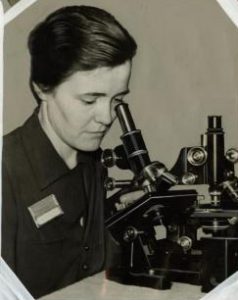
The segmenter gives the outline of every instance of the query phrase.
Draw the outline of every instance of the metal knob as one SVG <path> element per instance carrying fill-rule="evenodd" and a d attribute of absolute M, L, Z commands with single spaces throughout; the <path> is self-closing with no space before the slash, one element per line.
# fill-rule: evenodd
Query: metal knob
<path fill-rule="evenodd" d="M 207 153 L 205 149 L 201 147 L 193 147 L 188 151 L 187 158 L 187 159 L 190 164 L 194 166 L 200 166 L 206 163 L 207 159 Z"/>
<path fill-rule="evenodd" d="M 234 164 L 238 162 L 238 149 L 234 148 L 231 148 L 226 152 L 225 156 L 227 160 Z"/>

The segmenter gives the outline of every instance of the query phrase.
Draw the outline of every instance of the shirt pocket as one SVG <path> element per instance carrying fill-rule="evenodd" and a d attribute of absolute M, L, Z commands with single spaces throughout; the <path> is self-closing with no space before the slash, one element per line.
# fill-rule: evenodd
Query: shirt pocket
<path fill-rule="evenodd" d="M 65 236 L 63 228 L 61 225 L 61 220 L 62 216 L 60 216 L 49 221 L 40 227 L 37 227 L 33 220 L 30 221 L 30 224 L 26 224 L 28 225 L 23 227 L 22 228 L 21 232 L 19 232 L 19 236 L 22 241 L 37 244 L 48 243 L 46 244 L 53 243 L 59 241 L 63 241 L 65 238 Z"/>
<path fill-rule="evenodd" d="M 63 214 L 61 214 L 48 220 L 40 226 L 36 224 L 37 222 L 30 213 L 28 208 L 23 209 L 19 216 L 19 233 L 18 235 L 21 241 L 25 242 L 29 242 L 35 244 L 52 244 L 61 241 L 67 240 L 72 242 L 76 241 L 77 243 L 81 241 L 85 230 L 86 221 L 86 217 L 83 210 L 75 205 L 68 203 L 68 206 L 64 205 L 59 205 L 62 209 Z"/>
<path fill-rule="evenodd" d="M 34 225 L 34 232 L 29 240 L 36 244 L 54 244 L 58 242 L 64 242 L 76 244 L 82 244 L 85 232 L 86 220 L 82 213 L 76 216 L 69 221 L 69 218 L 65 219 L 65 216 L 63 215 L 51 220 L 39 228 Z"/>

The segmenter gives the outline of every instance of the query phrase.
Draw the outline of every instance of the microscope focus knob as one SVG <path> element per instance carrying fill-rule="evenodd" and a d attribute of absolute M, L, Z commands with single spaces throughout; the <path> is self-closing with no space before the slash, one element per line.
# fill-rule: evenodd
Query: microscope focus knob
<path fill-rule="evenodd" d="M 207 155 L 208 157 L 206 150 L 202 147 L 193 147 L 188 151 L 187 158 L 188 161 L 191 165 L 196 166 L 200 166 L 205 164 L 207 160 Z"/>
<path fill-rule="evenodd" d="M 178 239 L 177 243 L 182 247 L 184 251 L 187 251 L 192 248 L 192 239 L 190 237 L 186 236 L 182 236 Z"/>
<path fill-rule="evenodd" d="M 123 239 L 126 242 L 133 242 L 138 236 L 139 235 L 144 234 L 144 232 L 142 231 L 137 230 L 134 226 L 128 226 L 124 232 Z"/>
<path fill-rule="evenodd" d="M 117 188 L 127 188 L 131 187 L 132 183 L 132 181 L 130 180 L 115 180 L 115 179 L 111 177 L 108 177 L 105 179 L 104 186 L 107 191 L 111 191 Z"/>
<path fill-rule="evenodd" d="M 238 162 L 238 149 L 234 148 L 230 148 L 229 151 L 228 149 L 225 156 L 227 160 L 234 164 Z"/>
<path fill-rule="evenodd" d="M 102 153 L 101 157 L 101 161 L 104 167 L 109 168 L 113 167 L 116 163 L 117 158 L 115 152 L 111 149 L 105 149 Z"/>
<path fill-rule="evenodd" d="M 195 183 L 197 179 L 199 177 L 191 172 L 187 172 L 183 175 L 182 179 L 182 183 L 186 185 L 191 185 L 195 184 Z"/>

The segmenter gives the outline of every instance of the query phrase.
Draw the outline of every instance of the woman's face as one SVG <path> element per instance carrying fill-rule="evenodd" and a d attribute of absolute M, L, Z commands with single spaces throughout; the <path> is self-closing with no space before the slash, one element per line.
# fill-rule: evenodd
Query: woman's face
<path fill-rule="evenodd" d="M 72 148 L 85 151 L 93 151 L 98 149 L 103 138 L 115 119 L 115 115 L 114 108 L 116 104 L 122 101 L 125 95 L 129 92 L 128 88 L 131 70 L 131 62 L 127 60 L 124 64 L 114 67 L 102 67 L 89 71 L 78 71 L 73 74 L 51 92 L 45 92 L 41 97 L 46 106 L 47 118 L 52 128 L 59 138 L 66 144 Z"/>

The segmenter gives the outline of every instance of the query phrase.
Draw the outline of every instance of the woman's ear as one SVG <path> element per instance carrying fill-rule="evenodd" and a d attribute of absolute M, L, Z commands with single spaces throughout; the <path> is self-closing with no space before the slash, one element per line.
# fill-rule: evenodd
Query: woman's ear
<path fill-rule="evenodd" d="M 35 93 L 36 93 L 40 100 L 45 101 L 47 101 L 47 94 L 42 87 L 34 82 L 32 82 L 32 88 L 33 88 Z"/>

